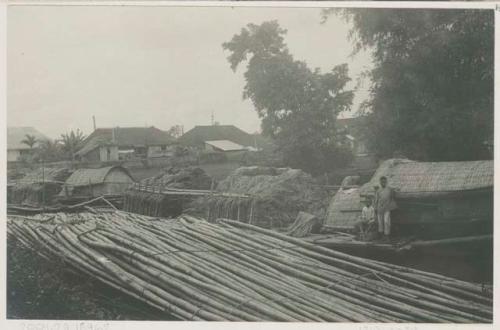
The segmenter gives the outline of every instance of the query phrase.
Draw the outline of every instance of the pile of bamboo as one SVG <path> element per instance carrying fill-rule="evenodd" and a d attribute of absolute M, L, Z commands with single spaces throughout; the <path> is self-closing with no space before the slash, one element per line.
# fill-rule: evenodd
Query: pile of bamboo
<path fill-rule="evenodd" d="M 38 215 L 30 217 L 8 216 L 8 234 L 46 258 L 59 258 L 80 271 L 159 309 L 184 320 L 251 321 L 425 322 L 492 322 L 492 293 L 478 285 L 434 274 L 356 257 L 315 246 L 302 240 L 240 222 L 222 219 L 215 224 L 185 215 L 173 220 L 146 217 L 121 211 L 110 213 L 85 213 Z"/>
<path fill-rule="evenodd" d="M 172 216 L 169 211 L 172 203 L 167 202 L 168 197 L 157 193 L 152 193 L 139 191 L 130 189 L 124 195 L 124 205 L 123 209 L 127 211 L 141 214 L 146 215 L 158 217 L 163 217 Z M 182 205 L 182 203 L 178 201 L 175 201 L 176 204 Z"/>
<path fill-rule="evenodd" d="M 304 212 L 299 212 L 295 221 L 285 232 L 288 236 L 297 237 L 305 237 L 313 233 L 320 233 L 323 223 L 321 219 L 311 214 Z"/>
<path fill-rule="evenodd" d="M 257 224 L 255 219 L 256 204 L 259 204 L 259 200 L 255 197 L 245 198 L 217 195 L 210 195 L 195 201 L 193 205 L 195 209 L 206 211 L 206 219 L 209 221 L 213 221 L 219 218 L 225 218 L 232 219 L 252 224 Z M 269 224 L 259 221 L 258 225 L 265 227 L 265 226 L 269 227 Z"/>
<path fill-rule="evenodd" d="M 7 207 L 8 213 L 12 215 L 17 214 L 21 215 L 26 214 L 52 213 L 65 212 L 75 212 L 90 211 L 94 213 L 101 211 L 115 210 L 118 208 L 114 205 L 119 205 L 121 202 L 121 196 L 100 196 L 95 198 L 84 201 L 83 202 L 71 205 L 61 205 L 36 207 L 30 206 L 23 206 L 8 204 Z"/>

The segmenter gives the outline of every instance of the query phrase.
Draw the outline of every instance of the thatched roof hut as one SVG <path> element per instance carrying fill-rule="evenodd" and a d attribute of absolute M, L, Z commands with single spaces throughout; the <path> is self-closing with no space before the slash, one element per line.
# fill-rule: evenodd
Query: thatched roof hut
<path fill-rule="evenodd" d="M 24 177 L 23 177 L 15 182 L 9 190 L 8 202 L 15 204 L 24 204 L 37 206 L 43 204 L 47 205 L 52 203 L 54 197 L 59 194 L 65 181 L 70 175 L 70 170 L 66 168 L 39 168 L 27 173 Z"/>
<path fill-rule="evenodd" d="M 352 187 L 354 188 L 342 189 L 342 188 L 335 194 L 330 202 L 324 227 L 339 230 L 345 229 L 349 230 L 354 228 L 354 224 L 359 220 L 362 209 L 360 191 L 359 187 Z"/>
<path fill-rule="evenodd" d="M 28 173 L 20 179 L 16 183 L 27 184 L 38 183 L 53 182 L 60 183 L 64 183 L 69 176 L 71 172 L 68 168 L 38 168 Z"/>
<path fill-rule="evenodd" d="M 369 196 L 373 196 L 375 191 L 374 187 L 379 186 L 379 180 L 381 176 L 387 177 L 389 186 L 395 188 L 398 207 L 393 213 L 393 221 L 395 230 L 420 235 L 457 235 L 470 234 L 474 232 L 481 234 L 491 232 L 493 213 L 493 178 L 494 172 L 493 161 L 439 162 L 418 162 L 402 159 L 391 159 L 382 163 L 369 182 L 358 188 L 347 190 L 340 189 L 331 201 L 325 226 L 340 228 L 345 227 L 352 227 L 359 217 L 362 206 L 361 202 Z"/>
<path fill-rule="evenodd" d="M 119 166 L 109 166 L 95 169 L 78 169 L 66 180 L 63 191 L 60 193 L 65 196 L 90 196 L 113 195 L 123 194 L 134 181 L 133 177 L 126 168 Z"/>
<path fill-rule="evenodd" d="M 351 228 L 361 215 L 362 201 L 373 194 L 381 176 L 387 177 L 389 186 L 395 189 L 398 208 L 392 214 L 394 233 L 431 237 L 454 236 L 491 233 L 493 220 L 493 161 L 441 162 L 417 162 L 404 159 L 391 159 L 382 163 L 369 182 L 359 188 L 343 189 L 339 190 L 332 199 L 328 210 L 327 219 L 325 223 L 325 228 L 347 229 Z"/>

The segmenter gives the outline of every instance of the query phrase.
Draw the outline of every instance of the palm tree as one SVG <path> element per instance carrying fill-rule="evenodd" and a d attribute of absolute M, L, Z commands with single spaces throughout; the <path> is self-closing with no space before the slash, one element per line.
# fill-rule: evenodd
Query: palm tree
<path fill-rule="evenodd" d="M 67 155 L 70 155 L 72 160 L 74 160 L 74 155 L 76 151 L 80 149 L 83 145 L 83 141 L 85 140 L 85 136 L 82 131 L 81 132 L 78 128 L 76 131 L 71 130 L 73 131 L 61 135 L 61 140 L 62 148 L 63 152 Z"/>
<path fill-rule="evenodd" d="M 20 142 L 27 145 L 31 149 L 33 149 L 34 145 L 38 142 L 36 137 L 34 135 L 26 134 L 24 139 Z"/>
<path fill-rule="evenodd" d="M 39 146 L 39 158 L 44 160 L 47 161 L 57 161 L 62 159 L 62 147 L 60 141 L 47 139 L 47 140 L 40 141 Z"/>

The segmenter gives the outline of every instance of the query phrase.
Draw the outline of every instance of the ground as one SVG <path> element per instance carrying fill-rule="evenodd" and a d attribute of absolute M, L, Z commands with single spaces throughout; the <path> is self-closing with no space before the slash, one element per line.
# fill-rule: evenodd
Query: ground
<path fill-rule="evenodd" d="M 15 240 L 9 239 L 8 243 L 7 270 L 7 318 L 12 319 L 94 320 L 175 320 L 171 316 L 151 308 L 147 305 L 84 275 L 79 274 L 67 268 L 58 261 L 50 262 L 42 258 L 32 251 L 26 249 Z"/>

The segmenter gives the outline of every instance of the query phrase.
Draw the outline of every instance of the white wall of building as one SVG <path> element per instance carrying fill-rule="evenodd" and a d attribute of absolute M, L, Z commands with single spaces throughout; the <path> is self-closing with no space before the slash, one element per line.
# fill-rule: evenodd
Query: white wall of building
<path fill-rule="evenodd" d="M 173 148 L 169 146 L 149 146 L 147 152 L 147 157 L 150 158 L 164 157 L 173 155 Z"/>
<path fill-rule="evenodd" d="M 100 159 L 100 161 L 116 161 L 119 159 L 118 154 L 118 147 L 116 146 L 102 146 L 99 151 Z"/>
<path fill-rule="evenodd" d="M 18 161 L 20 156 L 20 151 L 16 149 L 8 149 L 7 152 L 7 161 Z"/>

